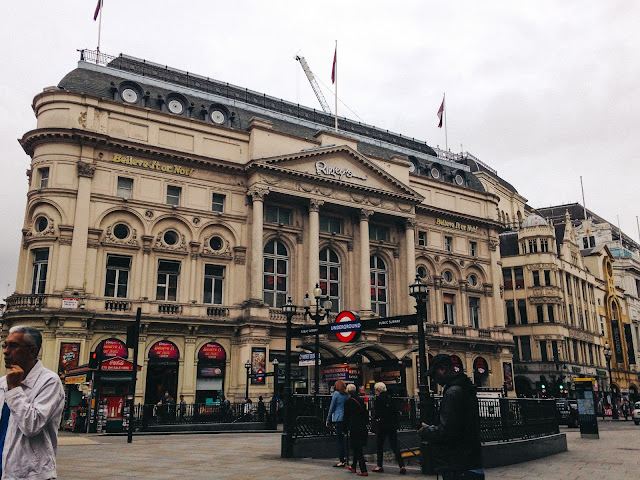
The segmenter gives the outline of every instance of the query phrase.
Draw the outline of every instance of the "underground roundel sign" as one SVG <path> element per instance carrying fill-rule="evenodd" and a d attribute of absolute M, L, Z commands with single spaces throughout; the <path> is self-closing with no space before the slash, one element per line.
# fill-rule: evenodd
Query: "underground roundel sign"
<path fill-rule="evenodd" d="M 337 339 L 342 342 L 349 342 L 355 339 L 361 328 L 359 315 L 357 313 L 350 311 L 342 311 L 337 316 L 334 324 L 331 326 L 331 330 L 335 332 Z"/>

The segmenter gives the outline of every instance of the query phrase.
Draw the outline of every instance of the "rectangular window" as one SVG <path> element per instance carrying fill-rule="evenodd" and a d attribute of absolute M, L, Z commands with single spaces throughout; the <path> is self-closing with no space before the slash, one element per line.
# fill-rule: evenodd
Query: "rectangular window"
<path fill-rule="evenodd" d="M 520 360 L 519 343 L 519 337 L 515 336 L 512 338 L 514 339 L 514 343 L 513 358 L 514 362 L 519 362 Z"/>
<path fill-rule="evenodd" d="M 579 360 L 578 341 L 574 339 L 573 342 L 573 360 L 574 362 L 578 362 Z"/>
<path fill-rule="evenodd" d="M 167 186 L 167 191 L 166 202 L 168 205 L 179 206 L 180 204 L 181 191 L 181 187 L 173 186 Z"/>
<path fill-rule="evenodd" d="M 559 355 L 558 344 L 557 340 L 553 340 L 551 341 L 552 349 L 553 361 L 555 362 L 559 362 Z"/>
<path fill-rule="evenodd" d="M 548 239 L 540 239 L 540 248 L 541 252 L 546 253 L 549 251 L 548 248 Z"/>
<path fill-rule="evenodd" d="M 590 365 L 594 365 L 594 360 L 593 345 L 591 344 L 590 343 L 588 347 L 589 357 L 589 363 Z"/>
<path fill-rule="evenodd" d="M 369 224 L 369 236 L 370 240 L 375 240 L 388 242 L 390 239 L 390 228 L 386 226 L 379 225 L 373 224 Z"/>
<path fill-rule="evenodd" d="M 516 316 L 515 312 L 514 301 L 512 300 L 507 300 L 506 303 L 507 323 L 510 325 L 515 325 L 516 323 Z"/>
<path fill-rule="evenodd" d="M 179 261 L 159 260 L 158 264 L 157 287 L 156 300 L 169 301 L 177 301 L 177 290 L 181 264 Z"/>
<path fill-rule="evenodd" d="M 469 244 L 469 254 L 474 257 L 475 257 L 478 255 L 477 248 L 477 242 L 473 241 L 470 241 Z"/>
<path fill-rule="evenodd" d="M 222 194 L 213 193 L 212 196 L 212 211 L 217 212 L 224 212 L 224 205 L 226 196 Z"/>
<path fill-rule="evenodd" d="M 522 324 L 526 324 L 528 323 L 527 310 L 526 301 L 524 300 L 518 300 L 517 303 L 518 307 L 518 311 L 520 318 L 520 323 Z"/>
<path fill-rule="evenodd" d="M 547 347 L 547 343 L 545 340 L 541 340 L 540 342 L 541 360 L 544 362 L 548 361 Z"/>
<path fill-rule="evenodd" d="M 204 288 L 203 299 L 203 303 L 208 304 L 223 305 L 223 288 L 225 273 L 225 267 L 223 266 L 209 264 L 205 264 Z"/>
<path fill-rule="evenodd" d="M 118 177 L 117 190 L 117 196 L 126 199 L 131 199 L 132 197 L 133 183 L 133 179 L 124 177 Z"/>
<path fill-rule="evenodd" d="M 33 250 L 33 269 L 31 293 L 34 294 L 44 294 L 45 292 L 46 283 L 48 266 L 49 251 L 48 247 L 43 249 L 37 249 Z"/>
<path fill-rule="evenodd" d="M 265 205 L 265 221 L 269 223 L 275 223 L 285 225 L 291 225 L 292 212 L 290 209 L 278 206 L 272 205 Z"/>
<path fill-rule="evenodd" d="M 515 283 L 516 289 L 520 289 L 524 288 L 524 279 L 523 268 L 521 267 L 517 267 L 514 269 L 515 279 Z"/>
<path fill-rule="evenodd" d="M 445 236 L 444 239 L 444 249 L 449 252 L 453 251 L 452 250 L 452 248 L 453 238 L 449 236 Z"/>
<path fill-rule="evenodd" d="M 105 289 L 104 297 L 123 298 L 128 298 L 128 283 L 130 275 L 131 262 L 132 257 L 128 256 L 116 255 L 107 254 Z"/>
<path fill-rule="evenodd" d="M 605 335 L 605 329 L 604 316 L 601 315 L 599 316 L 600 320 L 600 325 L 601 333 L 604 337 Z"/>
<path fill-rule="evenodd" d="M 477 329 L 480 328 L 480 299 L 475 297 L 469 297 L 469 313 L 470 323 L 472 327 Z"/>
<path fill-rule="evenodd" d="M 550 270 L 544 270 L 544 279 L 546 287 L 551 285 L 551 275 Z"/>
<path fill-rule="evenodd" d="M 565 279 L 566 279 L 566 286 L 568 295 L 570 295 L 572 294 L 571 285 L 571 281 L 570 276 L 567 272 Z"/>
<path fill-rule="evenodd" d="M 450 294 L 443 294 L 444 310 L 444 324 L 454 325 L 455 311 L 455 296 Z"/>
<path fill-rule="evenodd" d="M 569 321 L 570 325 L 573 325 L 574 323 L 574 318 L 573 305 L 569 305 Z"/>
<path fill-rule="evenodd" d="M 537 322 L 540 323 L 544 323 L 544 321 L 543 314 L 544 310 L 542 305 L 538 305 L 536 308 L 537 318 Z"/>
<path fill-rule="evenodd" d="M 536 286 L 540 286 L 540 278 L 539 271 L 535 270 L 531 273 L 533 273 L 533 285 Z"/>
<path fill-rule="evenodd" d="M 319 227 L 320 231 L 331 233 L 342 234 L 343 232 L 343 224 L 342 219 L 336 217 L 332 217 L 320 215 L 319 220 Z"/>
<path fill-rule="evenodd" d="M 592 248 L 594 248 L 596 244 L 595 243 L 595 238 L 594 236 L 590 236 L 589 239 L 589 246 Z"/>
<path fill-rule="evenodd" d="M 554 309 L 553 305 L 548 305 L 547 307 L 547 311 L 550 324 L 551 323 L 555 323 L 554 310 Z"/>
<path fill-rule="evenodd" d="M 529 253 L 537 253 L 538 249 L 537 240 L 535 239 L 529 239 L 528 243 L 529 249 Z"/>
<path fill-rule="evenodd" d="M 509 290 L 513 289 L 513 280 L 512 269 L 510 268 L 502 268 L 504 288 Z"/>
<path fill-rule="evenodd" d="M 530 337 L 528 336 L 522 336 L 520 337 L 522 352 L 522 360 L 525 361 L 531 361 L 531 350 Z"/>
<path fill-rule="evenodd" d="M 583 248 L 585 249 L 589 248 L 589 246 L 588 237 L 583 237 Z"/>
<path fill-rule="evenodd" d="M 50 170 L 49 167 L 39 168 L 39 184 L 40 184 L 39 188 L 48 188 L 49 178 L 49 174 Z"/>
<path fill-rule="evenodd" d="M 421 246 L 427 246 L 427 232 L 423 231 L 418 231 L 418 245 Z"/>

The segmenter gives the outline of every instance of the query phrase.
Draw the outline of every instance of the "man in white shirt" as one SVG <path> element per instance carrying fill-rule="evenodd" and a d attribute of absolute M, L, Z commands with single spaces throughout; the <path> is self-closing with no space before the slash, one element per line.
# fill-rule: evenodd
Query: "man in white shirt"
<path fill-rule="evenodd" d="M 42 343 L 42 336 L 36 328 L 25 326 L 14 326 L 9 330 L 9 334 L 2 345 L 5 364 L 8 370 L 6 376 L 0 378 L 0 403 L 3 407 L 0 416 L 0 448 L 2 448 L 2 480 L 24 479 L 35 480 L 47 480 L 56 478 L 56 466 L 57 434 L 64 405 L 64 391 L 58 375 L 44 367 L 37 357 Z"/>

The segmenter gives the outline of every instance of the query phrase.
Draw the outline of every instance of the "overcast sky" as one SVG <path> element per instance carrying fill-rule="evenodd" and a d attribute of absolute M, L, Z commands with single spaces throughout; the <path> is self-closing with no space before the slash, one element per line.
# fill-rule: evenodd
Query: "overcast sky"
<path fill-rule="evenodd" d="M 219 1 L 103 0 L 101 52 L 115 55 L 125 53 L 321 109 L 294 55 L 300 51 L 322 84 L 330 85 L 334 42 L 338 41 L 339 97 L 356 115 L 340 104 L 339 114 L 445 148 L 444 129 L 438 129 L 436 113 L 446 91 L 449 148 L 456 153 L 464 149 L 494 168 L 536 207 L 581 201 L 580 178 L 582 174 L 587 207 L 615 224 L 618 216 L 623 231 L 638 241 L 636 216 L 640 215 L 639 162 L 640 100 L 640 2 L 632 1 L 415 1 Z M 97 0 L 36 1 L 16 2 L 3 10 L 0 32 L 1 55 L 0 86 L 0 149 L 3 163 L 0 178 L 4 234 L 0 238 L 0 298 L 13 291 L 20 245 L 30 160 L 16 140 L 36 126 L 31 106 L 33 97 L 45 87 L 55 85 L 77 64 L 79 48 L 96 49 L 99 23 L 92 20 Z M 334 107 L 330 90 L 324 90 L 329 104 Z"/>

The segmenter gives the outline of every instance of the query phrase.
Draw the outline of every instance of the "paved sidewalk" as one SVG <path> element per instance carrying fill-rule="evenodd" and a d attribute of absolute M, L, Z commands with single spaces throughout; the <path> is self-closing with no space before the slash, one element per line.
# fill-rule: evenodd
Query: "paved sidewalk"
<path fill-rule="evenodd" d="M 358 478 L 346 470 L 332 468 L 333 461 L 300 459 L 286 460 L 280 458 L 280 433 L 243 434 L 245 433 L 135 436 L 132 444 L 126 444 L 126 437 L 87 435 L 61 433 L 58 454 L 58 477 L 62 480 L 115 479 L 192 480 L 220 478 L 227 479 L 323 479 Z M 581 439 L 578 430 L 562 428 L 562 432 L 567 434 L 568 452 L 526 463 L 487 470 L 486 479 L 527 480 L 627 480 L 639 478 L 640 466 L 640 427 L 630 422 L 606 422 L 600 422 L 600 440 Z M 371 478 L 397 477 L 397 468 L 390 463 L 385 474 L 370 473 Z M 435 476 L 422 476 L 417 468 L 410 468 L 407 476 L 435 480 Z M 370 471 L 375 465 L 369 464 Z"/>

